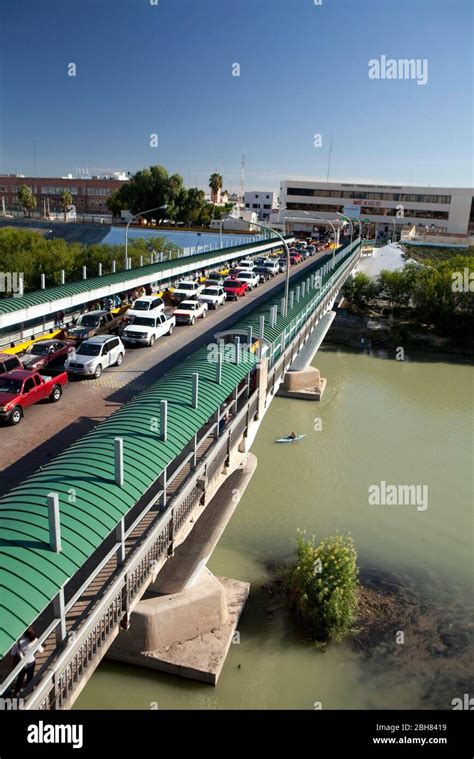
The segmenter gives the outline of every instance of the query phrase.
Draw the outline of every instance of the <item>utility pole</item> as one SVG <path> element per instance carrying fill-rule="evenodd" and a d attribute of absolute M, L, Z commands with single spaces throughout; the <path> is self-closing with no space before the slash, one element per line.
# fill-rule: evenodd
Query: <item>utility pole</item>
<path fill-rule="evenodd" d="M 333 141 L 332 134 L 331 136 L 329 149 L 328 160 L 327 173 L 327 177 L 326 181 L 329 182 L 330 172 L 330 168 L 332 153 Z"/>
<path fill-rule="evenodd" d="M 241 167 L 241 178 L 240 189 L 241 201 L 243 204 L 244 200 L 244 189 L 245 167 L 245 153 L 242 154 Z"/>

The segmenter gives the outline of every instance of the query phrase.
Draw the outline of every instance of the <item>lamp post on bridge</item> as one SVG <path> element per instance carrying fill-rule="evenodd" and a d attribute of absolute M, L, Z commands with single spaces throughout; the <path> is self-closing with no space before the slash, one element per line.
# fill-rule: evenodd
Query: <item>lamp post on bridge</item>
<path fill-rule="evenodd" d="M 346 221 L 350 224 L 351 228 L 351 234 L 350 241 L 350 245 L 352 245 L 353 235 L 353 225 L 352 220 L 348 217 L 339 212 L 336 212 L 337 215 L 341 217 L 344 221 Z"/>
<path fill-rule="evenodd" d="M 128 264 L 128 232 L 130 224 L 137 218 L 142 216 L 148 213 L 159 210 L 166 210 L 167 204 L 160 205 L 161 206 L 146 210 L 138 213 L 134 215 L 126 225 L 125 236 L 125 270 L 127 270 Z"/>
<path fill-rule="evenodd" d="M 290 272 L 290 253 L 288 245 L 285 239 L 278 231 L 271 227 L 260 223 L 261 222 L 247 222 L 261 229 L 273 234 L 282 241 L 285 250 L 286 256 L 286 264 L 285 287 L 285 294 L 284 298 L 285 302 L 284 315 L 286 317 L 288 313 L 289 288 Z"/>

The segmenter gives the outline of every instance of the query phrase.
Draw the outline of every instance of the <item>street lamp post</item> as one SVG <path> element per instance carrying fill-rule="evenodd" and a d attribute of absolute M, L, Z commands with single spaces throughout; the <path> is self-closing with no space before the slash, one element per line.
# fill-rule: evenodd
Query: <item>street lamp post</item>
<path fill-rule="evenodd" d="M 339 212 L 336 212 L 336 214 L 346 221 L 347 221 L 350 223 L 351 227 L 351 234 L 350 243 L 352 246 L 353 234 L 353 225 L 352 221 L 349 217 L 345 216 Z"/>
<path fill-rule="evenodd" d="M 129 227 L 133 220 L 146 214 L 155 211 L 160 210 L 164 210 L 168 207 L 165 203 L 163 206 L 157 207 L 135 214 L 126 225 L 125 236 L 125 270 L 128 266 L 128 233 Z"/>
<path fill-rule="evenodd" d="M 263 224 L 255 222 L 248 222 L 259 228 L 275 234 L 282 242 L 285 250 L 286 256 L 286 266 L 285 287 L 285 291 L 284 302 L 285 300 L 284 314 L 282 314 L 286 317 L 288 313 L 289 296 L 290 262 L 290 253 L 288 245 L 285 239 L 278 231 L 273 228 Z"/>

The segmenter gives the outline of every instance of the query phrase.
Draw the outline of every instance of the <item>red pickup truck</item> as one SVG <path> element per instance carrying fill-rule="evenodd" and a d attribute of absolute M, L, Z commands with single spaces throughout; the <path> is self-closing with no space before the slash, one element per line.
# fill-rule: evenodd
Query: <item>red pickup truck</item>
<path fill-rule="evenodd" d="M 12 425 L 18 424 L 23 416 L 24 409 L 42 400 L 47 399 L 53 403 L 59 401 L 62 395 L 62 388 L 67 382 L 67 372 L 61 371 L 45 370 L 41 373 L 23 369 L 9 372 L 0 376 L 0 421 L 8 422 Z"/>
<path fill-rule="evenodd" d="M 239 296 L 244 296 L 246 292 L 247 288 L 247 283 L 238 279 L 230 278 L 225 280 L 223 286 L 227 296 L 227 299 L 232 300 L 237 300 Z"/>

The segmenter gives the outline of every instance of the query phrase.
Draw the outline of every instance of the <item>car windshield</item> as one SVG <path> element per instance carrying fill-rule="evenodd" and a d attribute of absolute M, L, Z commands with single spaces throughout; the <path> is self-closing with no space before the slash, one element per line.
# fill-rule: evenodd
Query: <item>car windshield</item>
<path fill-rule="evenodd" d="M 132 325 L 135 326 L 141 326 L 154 327 L 155 325 L 155 319 L 151 317 L 134 317 L 132 321 Z"/>
<path fill-rule="evenodd" d="M 194 283 L 190 283 L 182 282 L 184 283 L 179 283 L 178 288 L 178 289 L 185 290 L 194 290 L 195 288 Z"/>
<path fill-rule="evenodd" d="M 12 379 L 5 377 L 0 378 L 0 393 L 16 393 L 20 392 L 22 386 L 22 382 L 18 380 Z"/>
<path fill-rule="evenodd" d="M 51 344 L 46 342 L 39 342 L 29 346 L 26 350 L 26 354 L 40 355 L 44 355 L 48 354 Z"/>
<path fill-rule="evenodd" d="M 99 317 L 95 315 L 87 314 L 80 317 L 77 322 L 77 326 L 81 326 L 94 327 L 99 324 Z"/>
<path fill-rule="evenodd" d="M 236 280 L 230 280 L 225 283 L 227 288 L 228 287 L 235 288 L 240 286 L 240 282 Z"/>
<path fill-rule="evenodd" d="M 102 345 L 95 343 L 89 343 L 85 342 L 77 349 L 76 353 L 79 355 L 97 356 L 101 354 L 100 353 Z"/>
<path fill-rule="evenodd" d="M 193 303 L 182 303 L 180 306 L 180 310 L 195 310 L 197 304 Z"/>
<path fill-rule="evenodd" d="M 132 308 L 133 310 L 148 311 L 150 307 L 150 303 L 146 301 L 140 300 L 138 300 L 133 304 Z"/>
<path fill-rule="evenodd" d="M 205 295 L 218 295 L 218 288 L 212 287 L 207 287 L 206 289 L 205 287 L 202 294 Z"/>

